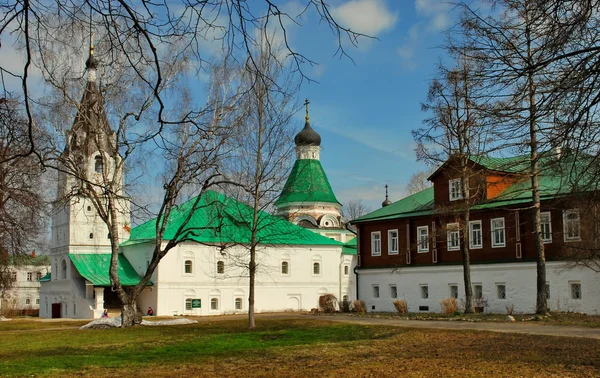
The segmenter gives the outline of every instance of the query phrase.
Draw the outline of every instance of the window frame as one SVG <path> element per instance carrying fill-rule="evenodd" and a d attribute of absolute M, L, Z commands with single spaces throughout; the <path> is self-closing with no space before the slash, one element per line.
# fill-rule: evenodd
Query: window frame
<path fill-rule="evenodd" d="M 447 250 L 450 251 L 456 251 L 460 250 L 460 232 L 459 223 L 455 222 L 456 223 L 450 223 L 446 224 L 447 242 Z M 452 245 L 451 247 L 451 242 L 454 242 L 453 235 L 456 234 L 456 240 L 457 244 L 456 246 Z"/>
<path fill-rule="evenodd" d="M 210 300 L 210 311 L 219 311 L 219 298 L 215 297 L 212 297 Z"/>
<path fill-rule="evenodd" d="M 388 255 L 397 255 L 399 252 L 399 233 L 398 229 L 390 229 L 392 230 L 388 230 Z M 392 236 L 392 233 L 395 233 L 395 237 Z M 395 249 L 393 248 L 394 244 L 394 240 L 395 242 Z"/>
<path fill-rule="evenodd" d="M 188 275 L 192 275 L 193 273 L 193 262 L 191 259 L 188 259 L 184 260 L 184 274 Z M 188 262 L 189 264 L 189 272 L 188 269 Z"/>
<path fill-rule="evenodd" d="M 321 274 L 321 262 L 319 261 L 313 261 L 312 268 L 312 275 L 315 276 L 320 276 Z"/>
<path fill-rule="evenodd" d="M 225 268 L 225 262 L 222 260 L 218 260 L 216 266 L 216 273 L 219 274 L 224 274 Z"/>
<path fill-rule="evenodd" d="M 423 300 L 428 300 L 430 296 L 428 285 L 429 284 L 421 284 L 420 287 L 420 299 Z"/>
<path fill-rule="evenodd" d="M 374 256 L 381 256 L 381 232 L 379 231 L 373 231 L 375 232 L 371 232 L 371 255 Z M 377 238 L 374 237 L 377 236 Z"/>
<path fill-rule="evenodd" d="M 390 297 L 393 299 L 397 299 L 398 297 L 397 285 L 393 284 L 390 284 Z"/>
<path fill-rule="evenodd" d="M 373 294 L 373 298 L 380 298 L 380 287 L 377 283 L 376 285 L 372 285 Z"/>
<path fill-rule="evenodd" d="M 540 215 L 540 220 L 541 234 L 543 241 L 544 244 L 547 244 L 552 243 L 552 229 L 551 216 L 551 212 L 549 211 L 545 211 L 547 212 L 541 212 Z M 548 226 L 548 238 L 545 237 L 545 233 L 544 226 L 546 223 Z M 545 222 L 544 221 L 544 217 L 547 217 L 547 223 Z"/>
<path fill-rule="evenodd" d="M 185 311 L 193 311 L 192 302 L 192 298 L 185 298 L 184 307 Z"/>
<path fill-rule="evenodd" d="M 452 298 L 458 299 L 459 292 L 459 288 L 457 284 L 449 284 L 449 297 Z M 453 291 L 453 287 L 454 288 L 456 289 L 456 293 L 454 295 Z"/>
<path fill-rule="evenodd" d="M 344 273 L 342 273 L 346 276 L 350 275 L 349 274 L 349 265 L 344 265 Z"/>
<path fill-rule="evenodd" d="M 417 252 L 420 253 L 425 253 L 429 252 L 429 226 L 425 225 L 427 226 L 418 226 L 417 229 Z M 425 232 L 424 235 L 420 235 L 422 230 L 426 231 Z M 423 247 L 423 242 L 425 242 L 425 247 Z M 424 236 L 424 239 L 421 237 Z"/>
<path fill-rule="evenodd" d="M 580 281 L 571 281 L 569 282 L 570 296 L 571 300 L 581 300 L 583 296 L 582 293 L 582 286 Z M 579 291 L 579 296 L 577 297 L 573 294 L 575 294 L 574 288 L 577 287 L 579 288 L 578 293 Z"/>
<path fill-rule="evenodd" d="M 499 300 L 506 300 L 506 284 L 504 283 L 496 283 L 496 299 Z M 503 295 L 503 296 L 501 295 L 502 293 Z"/>
<path fill-rule="evenodd" d="M 483 298 L 483 287 L 482 283 L 474 283 L 473 286 L 473 299 L 478 300 L 482 300 Z M 479 294 L 477 294 L 477 288 L 479 288 Z"/>
<path fill-rule="evenodd" d="M 482 249 L 483 247 L 483 225 L 482 220 L 476 220 L 474 221 L 469 221 L 469 249 Z M 479 244 L 474 244 L 475 237 L 474 239 L 473 235 L 475 230 L 474 230 L 472 226 L 476 224 L 480 225 L 479 226 L 479 231 L 478 229 L 479 237 Z"/>
<path fill-rule="evenodd" d="M 243 311 L 243 302 L 244 302 L 242 297 L 235 297 L 234 300 L 234 310 L 237 311 Z M 239 308 L 238 305 L 238 300 L 239 302 Z"/>
<path fill-rule="evenodd" d="M 506 225 L 505 218 L 503 217 L 500 217 L 496 218 L 492 218 L 490 221 L 491 228 L 492 248 L 499 248 L 506 247 Z M 502 231 L 502 243 L 496 243 L 495 233 L 497 229 Z M 495 229 L 495 224 L 493 224 L 497 221 L 501 220 L 502 222 L 502 228 Z"/>
<path fill-rule="evenodd" d="M 288 276 L 290 273 L 289 265 L 290 267 L 289 261 L 286 260 L 281 262 L 281 271 L 280 269 L 281 275 Z M 285 266 L 285 270 L 284 268 Z"/>
<path fill-rule="evenodd" d="M 462 194 L 462 189 L 461 187 L 462 181 L 461 177 L 456 179 L 452 179 L 448 180 L 449 196 L 449 201 L 454 201 L 461 200 L 464 198 Z M 456 193 L 456 195 L 452 194 Z"/>
<path fill-rule="evenodd" d="M 581 218 L 578 209 L 569 209 L 563 211 L 563 233 L 565 242 L 577 241 L 581 241 Z M 570 214 L 577 214 L 577 227 L 578 235 L 575 237 L 569 237 L 568 228 L 569 228 L 568 223 L 574 221 L 567 219 Z"/>
<path fill-rule="evenodd" d="M 33 282 L 33 272 L 27 272 L 27 281 L 29 282 Z"/>

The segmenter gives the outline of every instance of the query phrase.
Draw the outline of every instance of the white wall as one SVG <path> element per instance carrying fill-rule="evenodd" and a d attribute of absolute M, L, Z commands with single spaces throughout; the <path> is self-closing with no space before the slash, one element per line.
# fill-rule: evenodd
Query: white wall
<path fill-rule="evenodd" d="M 248 312 L 248 279 L 245 267 L 248 261 L 248 251 L 242 246 L 228 248 L 222 252 L 216 247 L 203 245 L 196 243 L 182 243 L 167 254 L 160 263 L 154 277 L 155 286 L 139 299 L 140 306 L 144 311 L 149 306 L 153 307 L 157 315 L 189 314 L 194 315 L 213 315 L 238 312 Z M 255 308 L 257 312 L 288 310 L 308 310 L 318 306 L 318 297 L 325 293 L 348 295 L 353 299 L 352 256 L 346 257 L 346 263 L 350 265 L 349 276 L 340 280 L 344 263 L 340 247 L 301 246 L 261 247 L 257 252 L 258 269 L 256 283 Z M 153 247 L 153 243 L 147 243 L 123 247 L 124 253 L 140 275 L 145 272 L 146 262 Z M 202 305 L 201 309 L 186 310 L 185 306 L 186 298 L 201 299 Z M 284 260 L 289 263 L 289 274 L 281 274 L 281 264 Z M 185 260 L 192 260 L 192 273 L 185 273 Z M 225 265 L 224 273 L 217 273 L 217 261 L 223 261 Z M 242 310 L 235 310 L 235 298 L 241 298 Z M 320 274 L 313 274 L 313 265 L 317 261 L 320 265 Z M 218 310 L 211 310 L 211 302 L 213 298 L 218 300 Z"/>
<path fill-rule="evenodd" d="M 420 312 L 441 312 L 440 300 L 450 297 L 450 284 L 458 285 L 459 294 L 458 303 L 464 302 L 464 287 L 461 264 L 452 266 L 410 267 L 395 270 L 389 269 L 367 269 L 359 271 L 359 299 L 364 300 L 368 311 L 394 312 L 395 309 L 392 302 L 390 285 L 397 285 L 398 299 L 406 299 L 409 312 L 419 312 L 419 306 L 429 306 L 429 311 Z M 506 305 L 513 305 L 515 313 L 534 313 L 536 298 L 536 263 L 508 263 L 506 264 L 471 264 L 471 280 L 473 285 L 482 284 L 484 299 L 488 302 L 484 312 L 506 313 Z M 580 267 L 568 269 L 560 262 L 546 262 L 547 281 L 550 287 L 549 307 L 556 311 L 566 311 L 583 312 L 596 315 L 600 313 L 600 275 L 587 268 Z M 573 299 L 571 292 L 573 282 L 581 284 L 581 299 Z M 506 299 L 497 299 L 497 285 L 506 285 Z M 421 288 L 425 284 L 428 288 L 429 299 L 421 299 Z M 374 285 L 379 285 L 380 298 L 374 298 Z"/>

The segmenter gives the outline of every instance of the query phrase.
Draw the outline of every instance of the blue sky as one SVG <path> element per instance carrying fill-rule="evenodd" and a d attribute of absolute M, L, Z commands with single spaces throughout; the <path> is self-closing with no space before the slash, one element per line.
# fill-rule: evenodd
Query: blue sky
<path fill-rule="evenodd" d="M 353 199 L 361 199 L 373 210 L 381 206 L 384 196 L 384 185 L 390 185 L 390 198 L 394 201 L 404 197 L 406 183 L 412 174 L 426 167 L 416 160 L 411 130 L 420 127 L 425 116 L 419 107 L 426 97 L 429 83 L 435 73 L 436 65 L 445 53 L 439 47 L 444 41 L 444 33 L 452 24 L 456 16 L 449 4 L 435 0 L 354 0 L 333 2 L 333 13 L 340 22 L 354 30 L 376 36 L 378 40 L 362 40 L 358 48 L 346 48 L 354 61 L 334 56 L 337 41 L 328 35 L 328 30 L 315 24 L 316 16 L 311 13 L 299 20 L 304 25 L 299 34 L 292 33 L 292 46 L 320 64 L 306 73 L 319 82 L 304 85 L 300 92 L 301 98 L 310 98 L 311 125 L 322 135 L 321 160 L 338 199 L 343 203 Z M 303 114 L 298 113 L 298 128 L 303 122 Z"/>
<path fill-rule="evenodd" d="M 317 82 L 304 83 L 298 95 L 300 103 L 307 97 L 310 101 L 311 124 L 322 136 L 321 160 L 338 199 L 343 203 L 355 199 L 361 199 L 373 210 L 379 207 L 384 198 L 384 185 L 390 185 L 390 199 L 394 201 L 405 196 L 405 185 L 412 174 L 425 168 L 423 164 L 416 161 L 411 131 L 421 126 L 425 115 L 420 109 L 421 102 L 425 100 L 429 83 L 435 73 L 437 63 L 445 54 L 439 47 L 444 42 L 444 33 L 454 22 L 456 15 L 449 3 L 437 0 L 329 0 L 330 10 L 338 22 L 355 31 L 371 35 L 378 39 L 362 39 L 356 48 L 345 42 L 344 47 L 352 59 L 336 56 L 337 40 L 326 25 L 320 22 L 314 10 L 310 10 L 297 20 L 300 25 L 287 24 L 291 48 L 319 64 L 314 66 L 304 66 L 305 74 Z M 22 68 L 22 56 L 12 49 L 10 36 L 4 36 L 3 52 L 0 56 L 0 62 L 6 67 Z M 307 0 L 279 0 L 278 5 L 292 17 L 301 13 Z M 301 110 L 296 117 L 296 127 L 300 130 L 305 120 Z M 82 72 L 87 54 L 86 50 L 79 59 Z M 41 74 L 32 72 L 34 78 L 41 84 Z"/>

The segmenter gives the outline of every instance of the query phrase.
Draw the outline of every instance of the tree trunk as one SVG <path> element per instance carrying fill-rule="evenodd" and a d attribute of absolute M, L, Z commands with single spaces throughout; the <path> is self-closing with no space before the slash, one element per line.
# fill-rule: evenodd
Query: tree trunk
<path fill-rule="evenodd" d="M 137 306 L 135 299 L 133 299 L 123 304 L 121 310 L 122 326 L 123 328 L 130 327 L 135 325 L 139 325 L 141 322 L 141 313 L 138 311 Z"/>
<path fill-rule="evenodd" d="M 249 297 L 248 320 L 248 327 L 251 329 L 255 328 L 255 316 L 254 312 L 255 294 L 255 284 L 256 262 L 255 260 L 256 256 L 256 248 L 254 244 L 250 249 L 249 279 Z"/>
<path fill-rule="evenodd" d="M 462 236 L 461 249 L 463 264 L 463 278 L 465 289 L 465 304 L 464 313 L 469 314 L 474 313 L 473 294 L 471 280 L 469 244 L 469 224 L 470 216 L 469 185 L 467 171 L 468 160 L 461 157 L 462 161 L 461 162 L 461 189 L 464 200 L 464 208 L 460 215 L 461 223 L 459 226 L 459 231 L 462 226 L 464 231 Z"/>

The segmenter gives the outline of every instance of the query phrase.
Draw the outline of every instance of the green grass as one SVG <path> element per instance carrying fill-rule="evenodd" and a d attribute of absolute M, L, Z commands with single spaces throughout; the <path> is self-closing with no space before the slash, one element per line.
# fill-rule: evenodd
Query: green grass
<path fill-rule="evenodd" d="M 115 377 L 227 376 L 236 377 L 263 376 L 273 377 L 348 376 L 478 377 L 483 376 L 600 377 L 600 340 L 563 338 L 466 331 L 421 330 L 393 327 L 335 323 L 314 319 L 277 319 L 264 317 L 257 320 L 257 330 L 247 330 L 245 320 L 204 319 L 195 324 L 174 326 L 138 327 L 123 329 L 78 330 L 79 322 L 47 323 L 29 320 L 0 323 L 0 377 Z"/>

